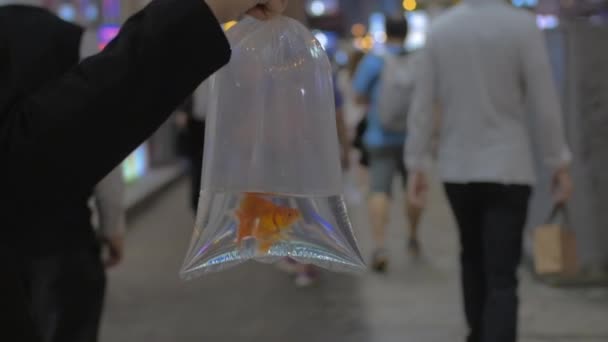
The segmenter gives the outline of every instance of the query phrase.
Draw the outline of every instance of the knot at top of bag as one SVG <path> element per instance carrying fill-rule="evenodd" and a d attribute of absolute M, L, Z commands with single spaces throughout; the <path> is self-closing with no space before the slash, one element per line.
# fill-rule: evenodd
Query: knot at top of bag
<path fill-rule="evenodd" d="M 240 60 L 249 61 L 249 66 L 261 67 L 266 72 L 273 75 L 289 72 L 298 72 L 307 68 L 311 68 L 310 64 L 321 65 L 331 70 L 330 62 L 322 46 L 307 28 L 297 21 L 287 17 L 277 17 L 268 21 L 261 21 L 248 16 L 232 29 L 228 31 L 228 37 L 233 50 L 233 63 L 238 64 Z"/>

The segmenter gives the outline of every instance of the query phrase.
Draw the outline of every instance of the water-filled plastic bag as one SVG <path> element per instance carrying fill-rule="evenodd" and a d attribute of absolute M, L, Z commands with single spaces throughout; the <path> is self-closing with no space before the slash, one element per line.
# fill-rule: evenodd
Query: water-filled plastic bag
<path fill-rule="evenodd" d="M 273 263 L 287 257 L 302 263 L 313 264 L 333 271 L 360 271 L 364 266 L 342 196 L 342 180 L 336 124 L 331 65 L 325 51 L 309 30 L 293 19 L 282 17 L 262 22 L 248 16 L 227 32 L 233 50 L 231 62 L 209 80 L 209 99 L 201 192 L 194 234 L 181 272 L 184 278 L 220 270 L 251 260 Z"/>

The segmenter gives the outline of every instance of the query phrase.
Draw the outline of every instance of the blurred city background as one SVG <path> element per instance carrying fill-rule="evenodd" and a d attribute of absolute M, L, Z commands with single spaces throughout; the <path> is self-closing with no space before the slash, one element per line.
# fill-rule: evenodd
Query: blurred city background
<path fill-rule="evenodd" d="M 390 342 L 394 341 L 437 342 L 461 341 L 466 334 L 459 289 L 458 240 L 454 221 L 445 197 L 438 184 L 433 184 L 430 209 L 424 213 L 421 224 L 422 258 L 414 260 L 406 254 L 400 211 L 404 198 L 397 196 L 392 208 L 389 245 L 394 261 L 387 274 L 368 274 L 357 276 L 323 273 L 316 284 L 305 288 L 295 287 L 289 275 L 272 266 L 250 264 L 222 273 L 187 282 L 179 280 L 178 273 L 192 230 L 194 219 L 188 201 L 187 164 L 179 150 L 180 120 L 170 120 L 123 163 L 123 177 L 127 184 L 128 230 L 126 256 L 121 266 L 110 272 L 101 340 L 105 342 L 168 341 L 351 341 Z M 538 275 L 534 269 L 533 228 L 543 223 L 551 207 L 548 172 L 538 162 L 539 183 L 533 197 L 524 250 L 524 264 L 521 271 L 521 341 L 608 342 L 608 172 L 608 34 L 608 0 L 512 0 L 513 4 L 536 14 L 538 26 L 543 30 L 564 111 L 568 141 L 574 153 L 573 173 L 576 189 L 570 210 L 570 224 L 576 239 L 576 272 L 566 277 Z M 424 47 L 426 32 L 433 21 L 459 0 L 290 0 L 288 14 L 307 25 L 327 51 L 337 72 L 347 67 L 353 51 L 371 52 L 386 41 L 385 13 L 402 13 L 409 19 L 410 31 L 405 48 L 413 51 Z M 116 35 L 125 19 L 147 4 L 147 0 L 45 0 L 44 5 L 66 20 L 79 23 L 97 31 L 99 50 Z M 358 170 L 353 166 L 345 175 L 345 194 L 353 223 L 365 257 L 371 256 L 371 242 L 364 190 L 359 187 Z M 346 112 L 346 121 L 352 135 L 357 118 Z"/>

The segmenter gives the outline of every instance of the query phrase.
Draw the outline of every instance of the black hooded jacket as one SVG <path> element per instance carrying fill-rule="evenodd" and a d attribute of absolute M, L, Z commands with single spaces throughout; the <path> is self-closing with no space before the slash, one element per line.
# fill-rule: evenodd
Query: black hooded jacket
<path fill-rule="evenodd" d="M 6 46 L 10 47 L 2 56 L 6 58 L 2 64 L 7 70 L 9 85 L 2 87 L 0 106 L 0 113 L 9 113 L 11 108 L 50 85 L 78 64 L 81 38 L 83 31 L 82 27 L 63 21 L 45 9 L 27 6 L 5 6 L 0 9 L 0 30 L 3 34 Z M 27 248 L 21 251 L 32 256 L 42 256 L 59 252 L 64 249 L 72 248 L 74 244 L 94 244 L 95 240 L 90 224 L 90 214 L 87 204 L 87 196 L 90 195 L 90 190 L 77 196 L 55 196 L 53 203 L 31 215 L 39 216 L 39 225 L 45 228 L 27 236 Z M 76 167 L 79 157 L 75 157 L 69 164 Z M 38 180 L 24 179 L 23 183 L 36 182 Z M 21 185 L 26 191 L 27 185 Z M 45 197 L 40 192 L 38 196 Z"/>
<path fill-rule="evenodd" d="M 79 215 L 67 203 L 84 203 L 95 185 L 159 127 L 179 104 L 206 78 L 226 63 L 230 55 L 229 45 L 220 26 L 203 0 L 155 0 L 125 24 L 117 38 L 102 52 L 73 67 L 78 57 L 77 52 L 64 63 L 54 54 L 72 50 L 70 45 L 79 44 L 80 30 L 73 27 L 66 36 L 56 37 L 65 24 L 41 10 L 35 21 L 21 21 L 5 10 L 20 11 L 15 7 L 0 8 L 0 264 L 2 271 L 0 282 L 0 299 L 4 308 L 0 312 L 0 340 L 34 341 L 28 318 L 26 298 L 20 264 L 31 256 L 45 253 L 50 249 L 68 246 L 50 246 L 54 232 L 58 231 L 57 222 L 68 222 Z M 69 71 L 62 73 L 61 69 L 67 66 Z"/>

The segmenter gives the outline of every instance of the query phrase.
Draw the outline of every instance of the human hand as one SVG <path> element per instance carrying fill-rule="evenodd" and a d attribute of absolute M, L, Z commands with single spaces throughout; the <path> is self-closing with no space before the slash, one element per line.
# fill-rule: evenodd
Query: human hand
<path fill-rule="evenodd" d="M 260 20 L 266 20 L 270 19 L 275 16 L 282 14 L 285 10 L 287 6 L 288 0 L 263 0 L 257 1 L 258 5 L 253 8 L 246 13 Z"/>
<path fill-rule="evenodd" d="M 118 265 L 122 261 L 124 253 L 124 234 L 118 233 L 111 236 L 101 238 L 102 244 L 104 249 L 107 249 L 107 254 L 104 258 L 103 262 L 106 269 L 112 268 Z"/>
<path fill-rule="evenodd" d="M 553 201 L 558 205 L 565 205 L 568 201 L 572 195 L 573 191 L 573 183 L 570 172 L 568 167 L 564 167 L 557 169 L 553 176 L 552 185 Z"/>
<path fill-rule="evenodd" d="M 224 23 L 236 19 L 243 14 L 247 13 L 261 20 L 266 20 L 282 13 L 285 9 L 287 5 L 287 0 L 205 0 L 205 1 L 220 22 Z"/>
<path fill-rule="evenodd" d="M 407 200 L 411 206 L 417 209 L 423 209 L 426 205 L 427 200 L 427 196 L 429 188 L 427 177 L 425 173 L 421 171 L 415 171 L 410 173 L 407 186 Z"/>

